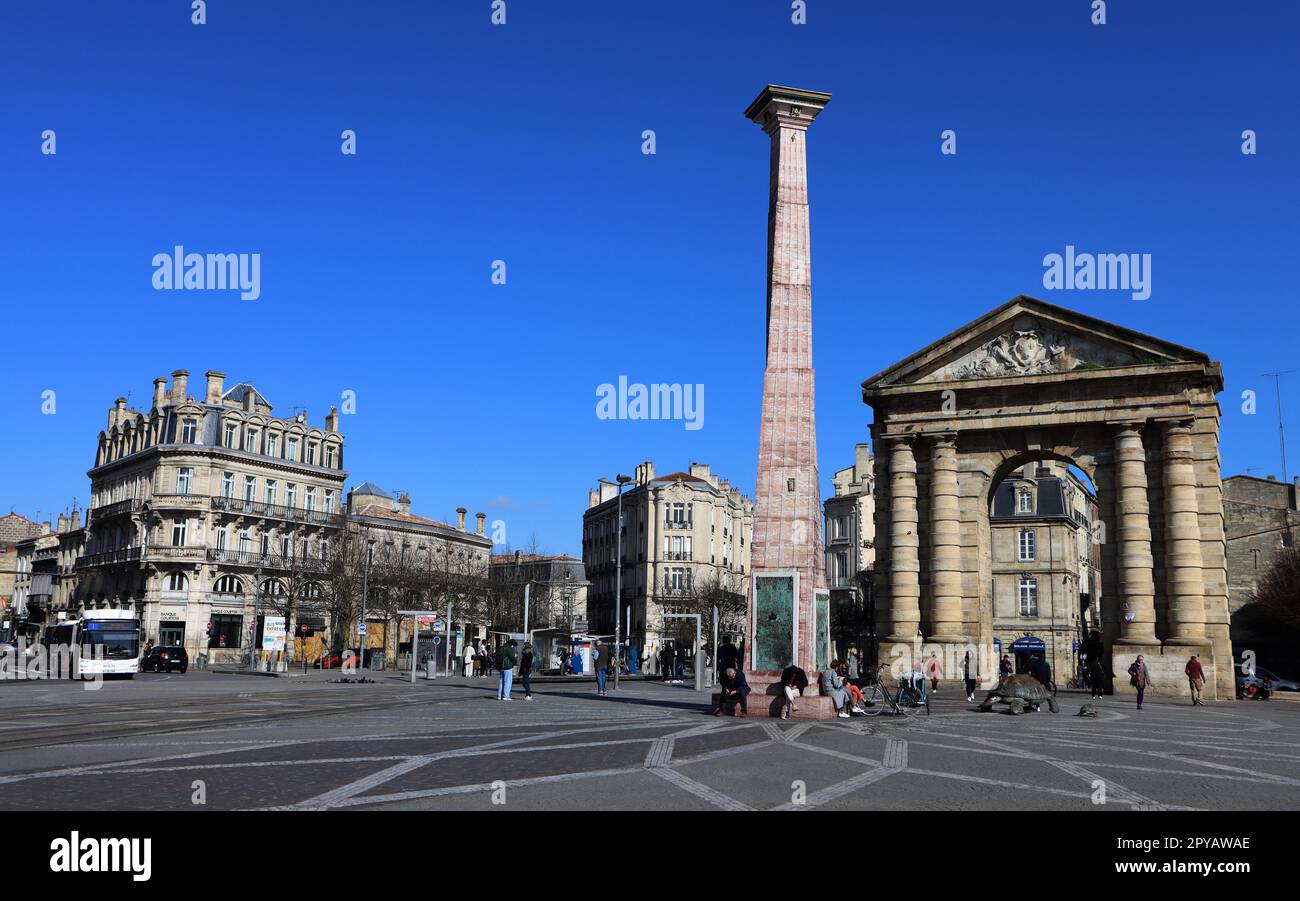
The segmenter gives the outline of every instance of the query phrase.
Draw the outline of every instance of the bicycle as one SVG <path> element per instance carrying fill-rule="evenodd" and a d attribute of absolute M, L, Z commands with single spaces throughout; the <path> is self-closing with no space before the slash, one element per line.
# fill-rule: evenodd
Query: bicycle
<path fill-rule="evenodd" d="M 878 679 L 863 693 L 864 715 L 876 717 L 887 710 L 895 715 L 914 716 L 924 709 L 927 715 L 931 715 L 927 696 L 923 696 L 919 690 L 908 684 L 905 680 L 901 681 L 896 693 L 891 693 L 888 687 Z"/>

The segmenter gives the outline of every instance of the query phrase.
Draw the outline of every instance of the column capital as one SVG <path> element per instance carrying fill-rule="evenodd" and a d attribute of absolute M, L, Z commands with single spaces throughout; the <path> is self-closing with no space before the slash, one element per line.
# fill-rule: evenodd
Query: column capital
<path fill-rule="evenodd" d="M 881 440 L 896 446 L 899 444 L 910 444 L 918 437 L 916 433 L 894 433 L 881 436 Z"/>
<path fill-rule="evenodd" d="M 946 431 L 931 432 L 923 433 L 922 437 L 930 440 L 937 446 L 955 446 L 957 435 L 956 430 L 944 430 Z"/>
<path fill-rule="evenodd" d="M 763 128 L 770 135 L 781 127 L 796 128 L 805 130 L 825 107 L 831 98 L 830 94 L 802 89 L 768 84 L 748 107 L 743 115 Z"/>
<path fill-rule="evenodd" d="M 1135 419 L 1131 420 L 1118 420 L 1108 423 L 1115 428 L 1116 432 L 1121 434 L 1127 432 L 1139 432 L 1146 426 L 1146 420 L 1140 420 Z"/>
<path fill-rule="evenodd" d="M 1190 415 L 1180 416 L 1157 419 L 1156 421 L 1161 427 L 1166 434 L 1181 431 L 1189 433 L 1193 430 L 1195 423 L 1195 417 Z"/>

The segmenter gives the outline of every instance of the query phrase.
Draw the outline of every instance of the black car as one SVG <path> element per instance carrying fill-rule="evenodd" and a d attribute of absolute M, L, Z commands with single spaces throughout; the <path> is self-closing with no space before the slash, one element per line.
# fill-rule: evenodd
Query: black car
<path fill-rule="evenodd" d="M 144 655 L 141 665 L 142 672 L 164 672 L 178 671 L 183 674 L 188 670 L 188 655 L 186 649 L 182 646 L 155 646 Z"/>

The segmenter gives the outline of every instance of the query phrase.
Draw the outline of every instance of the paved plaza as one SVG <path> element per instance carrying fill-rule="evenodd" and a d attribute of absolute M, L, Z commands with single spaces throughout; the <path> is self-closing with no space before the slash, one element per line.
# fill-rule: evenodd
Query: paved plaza
<path fill-rule="evenodd" d="M 591 810 L 879 809 L 883 810 L 1300 809 L 1300 703 L 1286 701 L 1226 703 L 1204 707 L 1150 701 L 1141 712 L 1128 702 L 1104 699 L 1097 719 L 1072 716 L 1085 699 L 1062 694 L 1061 714 L 980 713 L 958 696 L 938 696 L 928 717 L 792 722 L 707 716 L 707 698 L 681 686 L 629 682 L 602 699 L 584 682 L 535 685 L 536 700 L 495 701 L 495 680 L 381 681 L 375 684 L 336 684 L 317 679 L 264 678 L 193 672 L 186 675 L 145 674 L 89 692 L 70 682 L 0 683 L 10 716 L 0 726 L 0 809 L 58 808 L 100 810 L 196 809 L 196 796 L 210 809 Z"/>

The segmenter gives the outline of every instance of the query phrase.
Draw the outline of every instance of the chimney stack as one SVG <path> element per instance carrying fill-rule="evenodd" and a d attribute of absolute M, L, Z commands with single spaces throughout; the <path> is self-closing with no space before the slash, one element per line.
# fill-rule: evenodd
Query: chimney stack
<path fill-rule="evenodd" d="M 522 552 L 517 549 L 514 552 L 514 563 L 517 564 L 521 563 Z"/>
<path fill-rule="evenodd" d="M 158 377 L 153 380 L 154 389 L 153 396 L 153 410 L 160 410 L 166 403 L 167 392 L 166 391 L 166 377 Z"/>
<path fill-rule="evenodd" d="M 75 508 L 72 512 L 70 522 L 70 526 L 73 531 L 80 527 L 80 511 Z"/>
<path fill-rule="evenodd" d="M 458 531 L 465 532 L 465 518 L 467 513 L 467 509 L 463 507 L 460 507 L 456 509 L 457 515 L 457 527 Z"/>
<path fill-rule="evenodd" d="M 339 416 L 337 407 L 331 407 L 325 419 L 325 427 L 328 432 L 337 432 L 338 428 Z"/>
<path fill-rule="evenodd" d="M 397 510 L 404 514 L 409 514 L 411 501 L 410 496 L 408 492 L 403 492 L 398 496 L 397 506 Z"/>
<path fill-rule="evenodd" d="M 172 387 L 170 395 L 170 399 L 173 404 L 178 404 L 185 401 L 188 385 L 188 370 L 178 369 L 172 373 Z"/>
<path fill-rule="evenodd" d="M 225 373 L 214 370 L 208 370 L 206 373 L 206 385 L 205 404 L 220 404 L 223 391 L 223 385 Z"/>
<path fill-rule="evenodd" d="M 66 515 L 60 514 L 57 518 L 57 531 L 61 533 L 68 531 L 68 520 Z"/>
<path fill-rule="evenodd" d="M 477 523 L 476 528 L 476 534 L 480 536 L 485 536 L 485 526 L 486 514 L 481 512 L 475 514 Z"/>

